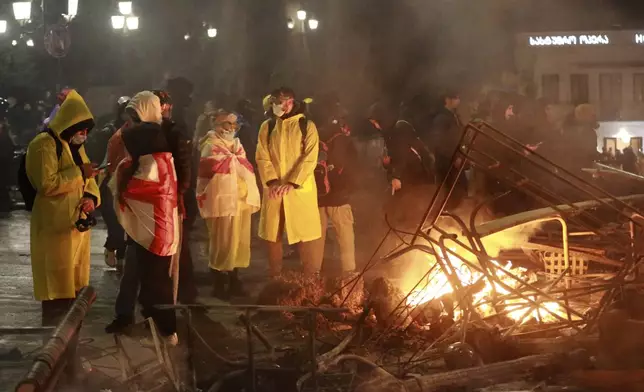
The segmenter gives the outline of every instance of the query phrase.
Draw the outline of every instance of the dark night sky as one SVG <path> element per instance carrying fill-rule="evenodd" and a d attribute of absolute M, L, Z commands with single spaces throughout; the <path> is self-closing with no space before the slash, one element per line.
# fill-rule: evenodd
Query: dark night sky
<path fill-rule="evenodd" d="M 323 26 L 310 41 L 313 63 L 330 56 L 351 57 L 351 61 L 335 62 L 349 68 L 348 74 L 371 71 L 375 90 L 417 85 L 417 75 L 430 68 L 461 78 L 477 79 L 503 68 L 511 59 L 514 33 L 530 31 L 622 29 L 644 29 L 644 1 L 607 0 L 301 0 L 305 7 L 315 10 Z M 245 8 L 243 18 L 223 14 L 222 5 L 226 0 L 134 0 L 135 12 L 141 19 L 140 31 L 126 37 L 111 30 L 109 16 L 116 13 L 116 0 L 80 0 L 79 17 L 72 23 L 72 50 L 68 57 L 62 60 L 64 82 L 78 86 L 130 83 L 138 87 L 158 83 L 166 71 L 192 75 L 198 85 L 212 85 L 222 59 L 237 51 L 245 51 L 244 63 L 248 85 L 261 85 L 287 57 L 291 49 L 285 25 L 285 0 L 236 0 L 237 7 Z M 19 67 L 20 55 L 38 66 L 40 84 L 51 86 L 57 79 L 57 63 L 44 52 L 41 35 L 33 33 L 37 46 L 28 53 L 26 48 L 16 50 L 9 45 L 11 35 L 0 40 L 0 53 L 9 53 Z M 337 43 L 325 43 L 332 33 L 330 19 L 343 19 L 334 28 L 342 28 L 340 35 L 353 38 L 369 49 L 367 56 L 353 58 L 356 47 L 336 48 Z M 216 42 L 208 42 L 204 39 L 184 41 L 183 34 L 203 35 L 202 21 L 228 27 L 228 31 L 222 28 Z M 52 14 L 65 9 L 66 0 L 44 0 Z M 0 1 L 0 14 L 11 15 L 10 1 Z M 4 71 L 0 84 L 8 84 Z M 341 4 L 330 11 L 332 1 Z"/>

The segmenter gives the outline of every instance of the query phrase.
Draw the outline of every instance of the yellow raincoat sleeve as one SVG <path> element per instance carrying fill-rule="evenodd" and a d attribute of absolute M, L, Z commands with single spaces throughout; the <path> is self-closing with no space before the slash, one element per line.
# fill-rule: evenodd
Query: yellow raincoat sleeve
<path fill-rule="evenodd" d="M 85 185 L 84 192 L 90 194 L 96 198 L 96 207 L 100 206 L 101 200 L 99 184 L 102 180 L 102 179 L 99 180 L 100 175 L 96 177 L 88 179 Z M 84 145 L 80 151 L 83 162 L 89 163 L 90 161 L 86 153 Z"/>
<path fill-rule="evenodd" d="M 83 185 L 83 180 L 82 173 L 79 167 L 75 165 L 63 170 L 59 170 L 59 162 L 56 153 L 56 145 L 54 141 L 51 137 L 47 136 L 33 142 L 29 145 L 26 158 L 26 171 L 31 184 L 42 194 L 49 197 L 56 196 L 72 192 Z"/>
<path fill-rule="evenodd" d="M 258 142 L 256 154 L 256 161 L 260 177 L 263 184 L 268 185 L 268 183 L 275 180 L 279 180 L 279 177 L 272 162 L 270 152 L 268 148 L 268 121 L 265 121 L 260 127 L 258 138 Z"/>
<path fill-rule="evenodd" d="M 306 138 L 304 142 L 304 152 L 298 161 L 297 161 L 288 175 L 286 181 L 295 185 L 300 188 L 306 179 L 313 174 L 314 171 L 317 164 L 319 148 L 319 137 L 316 126 L 312 121 L 308 121 Z"/>

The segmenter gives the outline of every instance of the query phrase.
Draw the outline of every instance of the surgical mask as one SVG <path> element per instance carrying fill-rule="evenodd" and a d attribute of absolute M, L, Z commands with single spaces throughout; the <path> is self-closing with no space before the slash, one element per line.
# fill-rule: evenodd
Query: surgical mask
<path fill-rule="evenodd" d="M 217 135 L 223 139 L 226 140 L 230 141 L 234 139 L 235 137 L 235 132 L 233 131 L 227 131 L 223 129 L 218 129 L 216 132 Z"/>
<path fill-rule="evenodd" d="M 280 117 L 284 115 L 285 113 L 285 111 L 283 109 L 281 104 L 273 104 L 272 107 L 274 116 Z"/>
<path fill-rule="evenodd" d="M 224 138 L 226 140 L 230 141 L 234 140 L 235 136 L 235 133 L 233 132 L 225 132 L 221 134 L 222 138 Z"/>
<path fill-rule="evenodd" d="M 71 144 L 78 145 L 84 144 L 87 138 L 87 135 L 81 134 L 77 134 L 79 135 L 74 135 L 71 140 Z"/>

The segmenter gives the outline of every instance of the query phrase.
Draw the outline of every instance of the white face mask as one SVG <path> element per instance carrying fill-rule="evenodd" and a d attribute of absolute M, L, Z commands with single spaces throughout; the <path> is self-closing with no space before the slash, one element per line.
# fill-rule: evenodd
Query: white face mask
<path fill-rule="evenodd" d="M 278 117 L 284 116 L 285 112 L 283 109 L 281 104 L 273 104 L 272 106 L 273 114 Z"/>
<path fill-rule="evenodd" d="M 78 145 L 84 144 L 87 138 L 87 135 L 81 134 L 76 134 L 78 135 L 74 135 L 71 140 L 71 144 Z"/>
<path fill-rule="evenodd" d="M 221 137 L 226 140 L 230 141 L 234 139 L 235 137 L 235 133 L 233 132 L 223 132 L 219 134 L 221 135 Z"/>

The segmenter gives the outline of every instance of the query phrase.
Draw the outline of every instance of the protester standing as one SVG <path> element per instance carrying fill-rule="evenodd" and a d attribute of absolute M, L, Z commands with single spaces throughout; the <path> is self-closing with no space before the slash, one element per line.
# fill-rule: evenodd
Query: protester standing
<path fill-rule="evenodd" d="M 116 201 L 115 209 L 120 222 L 131 240 L 127 248 L 133 247 L 136 257 L 137 275 L 140 286 L 139 301 L 143 308 L 144 316 L 152 318 L 164 340 L 167 344 L 173 346 L 179 342 L 176 334 L 176 318 L 174 310 L 157 309 L 157 305 L 168 305 L 173 303 L 173 287 L 170 271 L 172 257 L 177 251 L 180 240 L 180 223 L 179 219 L 177 182 L 171 150 L 161 125 L 162 119 L 160 99 L 150 91 L 143 91 L 132 98 L 126 109 L 133 120 L 134 124 L 122 132 L 122 139 L 130 157 L 121 162 L 111 183 Z"/>
<path fill-rule="evenodd" d="M 275 120 L 266 120 L 260 128 L 256 159 L 260 176 L 264 189 L 260 221 L 259 236 L 267 241 L 271 276 L 276 277 L 282 272 L 283 249 L 281 239 L 284 232 L 289 244 L 299 244 L 299 251 L 305 274 L 311 275 L 319 273 L 319 266 L 315 264 L 315 246 L 313 242 L 321 237 L 320 218 L 317 203 L 317 191 L 313 173 L 317 163 L 319 144 L 319 138 L 315 124 L 303 115 L 301 105 L 296 103 L 293 89 L 281 88 L 271 94 L 272 110 Z"/>
<path fill-rule="evenodd" d="M 225 300 L 232 296 L 242 296 L 246 295 L 239 277 L 239 269 L 248 267 L 250 263 L 251 215 L 260 209 L 260 197 L 253 168 L 249 161 L 239 138 L 234 137 L 238 126 L 236 114 L 218 110 L 213 116 L 212 131 L 208 132 L 200 142 L 201 159 L 197 187 L 197 198 L 202 218 L 206 220 L 209 236 L 209 264 L 213 277 L 213 293 L 215 297 Z"/>

